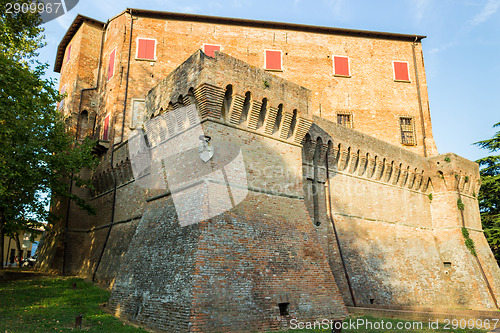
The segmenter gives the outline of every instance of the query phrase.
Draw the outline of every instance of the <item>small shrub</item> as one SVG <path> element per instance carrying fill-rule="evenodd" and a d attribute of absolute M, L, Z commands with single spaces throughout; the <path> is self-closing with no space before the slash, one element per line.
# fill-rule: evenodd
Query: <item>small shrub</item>
<path fill-rule="evenodd" d="M 429 192 L 428 197 L 431 202 L 433 200 L 433 196 L 432 193 L 430 193 Z"/>
<path fill-rule="evenodd" d="M 462 234 L 464 238 L 465 242 L 465 245 L 472 255 L 477 256 L 477 253 L 475 249 L 475 245 L 473 240 L 471 239 L 468 231 L 467 228 L 464 227 L 460 230 L 462 230 Z"/>
<path fill-rule="evenodd" d="M 451 161 L 450 157 L 445 157 L 444 161 L 448 163 L 452 162 Z"/>
<path fill-rule="evenodd" d="M 460 198 L 459 200 L 458 198 L 457 202 L 457 206 L 459 210 L 463 211 L 465 208 L 465 206 Z"/>
<path fill-rule="evenodd" d="M 462 234 L 465 239 L 468 239 L 470 236 L 467 228 L 463 227 L 462 228 Z"/>

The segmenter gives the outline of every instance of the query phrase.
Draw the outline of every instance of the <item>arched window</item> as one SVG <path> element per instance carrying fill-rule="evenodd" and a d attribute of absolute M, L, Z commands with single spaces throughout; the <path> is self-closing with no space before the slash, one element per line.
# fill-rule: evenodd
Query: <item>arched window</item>
<path fill-rule="evenodd" d="M 184 100 L 182 95 L 180 95 L 176 104 L 176 111 L 175 109 L 176 116 L 178 123 L 179 130 L 183 130 L 189 127 L 189 123 L 188 116 L 184 107 Z"/>
<path fill-rule="evenodd" d="M 314 154 L 313 158 L 314 172 L 314 177 L 312 190 L 313 192 L 313 215 L 314 223 L 317 227 L 321 224 L 320 211 L 320 199 L 322 196 L 322 194 L 320 196 L 320 191 L 323 192 L 324 188 L 323 185 L 319 181 L 319 169 L 322 165 L 321 152 L 323 144 L 322 140 L 319 136 L 316 141 L 316 145 Z"/>
<path fill-rule="evenodd" d="M 184 99 L 182 95 L 179 95 L 177 103 L 178 105 L 178 107 L 183 107 L 184 105 Z"/>
<path fill-rule="evenodd" d="M 221 114 L 221 118 L 222 120 L 226 120 L 229 114 L 230 109 L 232 101 L 233 92 L 233 88 L 232 85 L 227 85 L 226 87 L 224 99 L 222 105 Z"/>
<path fill-rule="evenodd" d="M 312 157 L 311 153 L 312 145 L 312 141 L 311 137 L 309 133 L 307 133 L 304 138 L 303 141 L 302 155 L 303 161 L 304 163 L 308 163 L 312 162 Z"/>
<path fill-rule="evenodd" d="M 196 100 L 194 92 L 194 88 L 191 87 L 189 90 L 187 96 L 186 94 L 187 100 L 187 101 L 189 101 L 184 103 L 189 103 L 189 105 L 194 104 L 196 104 Z"/>
<path fill-rule="evenodd" d="M 276 118 L 275 123 L 273 130 L 273 134 L 279 131 L 282 119 L 283 108 L 283 104 L 281 104 L 278 106 L 278 110 Z"/>
<path fill-rule="evenodd" d="M 246 122 L 247 120 L 251 104 L 251 94 L 250 92 L 246 92 L 242 112 L 240 118 L 239 124 L 242 124 Z"/>
<path fill-rule="evenodd" d="M 297 112 L 299 112 L 295 109 L 293 112 L 293 114 L 290 126 L 289 132 L 287 138 L 289 138 L 293 136 L 295 129 L 297 121 Z"/>
<path fill-rule="evenodd" d="M 268 102 L 267 98 L 264 98 L 262 101 L 261 108 L 259 114 L 258 122 L 257 125 L 257 129 L 261 128 L 264 124 L 267 111 L 267 102 Z"/>

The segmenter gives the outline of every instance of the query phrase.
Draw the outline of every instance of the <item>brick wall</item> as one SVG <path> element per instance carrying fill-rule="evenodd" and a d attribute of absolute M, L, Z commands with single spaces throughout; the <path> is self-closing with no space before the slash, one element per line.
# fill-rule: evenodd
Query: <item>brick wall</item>
<path fill-rule="evenodd" d="M 283 70 L 270 73 L 310 89 L 312 93 L 308 110 L 310 114 L 319 115 L 335 122 L 337 113 L 348 113 L 352 115 L 353 128 L 397 145 L 402 145 L 399 124 L 399 116 L 410 116 L 414 118 L 417 144 L 405 148 L 423 155 L 423 145 L 422 120 L 426 131 L 428 155 L 437 155 L 433 140 L 421 43 L 385 36 L 352 35 L 329 33 L 317 33 L 287 29 L 266 29 L 235 24 L 207 23 L 188 20 L 176 20 L 140 14 L 134 17 L 132 36 L 130 40 L 131 21 L 129 13 L 122 13 L 111 20 L 106 27 L 101 76 L 98 119 L 96 124 L 101 124 L 107 114 L 111 114 L 115 143 L 121 135 L 125 91 L 128 78 L 127 100 L 125 114 L 125 135 L 129 132 L 131 99 L 141 99 L 168 74 L 205 43 L 221 45 L 221 51 L 259 68 L 264 68 L 264 50 L 269 49 L 282 51 Z M 156 60 L 152 61 L 136 59 L 138 37 L 156 40 Z M 349 56 L 351 77 L 333 76 L 333 55 Z M 396 82 L 393 78 L 393 61 L 406 61 L 409 67 L 410 82 Z M 108 83 L 107 79 L 109 54 L 116 48 L 115 75 Z M 84 54 L 90 51 L 97 58 L 98 46 L 89 42 L 78 50 Z M 64 63 L 61 70 L 64 81 L 74 82 L 71 76 L 66 77 L 69 71 Z M 415 67 L 418 73 L 418 83 L 421 90 L 421 101 L 418 97 Z M 413 59 L 413 47 L 415 48 L 416 63 Z"/>
<path fill-rule="evenodd" d="M 338 245 L 333 237 L 331 217 L 336 228 L 347 271 L 357 306 L 371 304 L 383 305 L 449 307 L 476 309 L 495 309 L 496 305 L 488 288 L 489 283 L 494 294 L 498 294 L 500 271 L 482 233 L 478 205 L 475 195 L 478 191 L 479 177 L 477 164 L 451 154 L 440 155 L 427 159 L 383 142 L 321 119 L 315 118 L 304 147 L 305 189 L 310 215 L 314 214 L 314 202 L 309 184 L 318 183 L 320 193 L 319 220 L 323 223 L 316 228 L 322 235 L 324 250 L 336 256 L 329 260 L 337 282 L 347 278 L 338 257 Z M 465 246 L 461 230 L 463 225 L 467 227 L 479 251 L 480 267 L 476 259 Z M 347 304 L 354 304 L 347 283 L 338 282 Z M 325 171 L 314 174 L 311 170 L 317 163 Z M 466 206 L 463 212 L 458 209 L 457 201 L 460 197 Z M 485 271 L 487 281 L 482 277 L 481 268 Z M 327 159 L 329 177 L 325 177 Z"/>
<path fill-rule="evenodd" d="M 99 166 L 92 173 L 95 191 L 79 192 L 97 208 L 96 216 L 89 216 L 70 206 L 66 272 L 90 278 L 113 290 L 109 305 L 118 316 L 125 316 L 140 323 L 165 330 L 200 331 L 266 330 L 284 328 L 291 316 L 279 316 L 278 303 L 290 303 L 290 315 L 301 319 L 340 318 L 346 314 L 344 304 L 434 306 L 488 309 L 495 308 L 486 281 L 498 296 L 500 272 L 482 233 L 476 196 L 479 189 L 478 165 L 452 154 L 424 158 L 421 127 L 416 121 L 417 147 L 403 147 L 399 142 L 398 115 L 420 116 L 414 71 L 410 70 L 411 82 L 393 82 L 391 60 L 413 61 L 412 43 L 401 40 L 315 33 L 141 17 L 134 20 L 129 77 L 127 81 L 131 16 L 122 13 L 106 26 L 99 79 L 96 68 L 102 33 L 99 27 L 84 23 L 73 38 L 71 53 L 89 68 L 63 64 L 61 82 L 80 84 L 67 99 L 71 110 L 79 110 L 79 89 L 98 83 L 96 91 L 85 93 L 82 105 L 96 120 L 96 132 L 107 114 L 111 114 L 109 150 L 102 150 Z M 214 172 L 220 158 L 229 156 L 235 146 L 243 153 L 246 196 L 236 207 L 192 225 L 182 226 L 173 206 L 170 188 L 148 189 L 142 186 L 147 176 L 135 180 L 127 142 L 132 98 L 145 98 L 144 120 L 166 115 L 178 116 L 183 106 L 198 111 L 188 114 L 189 121 L 199 116 L 204 133 L 211 136 L 216 150 L 210 166 Z M 42 267 L 61 269 L 65 221 L 61 220 L 48 233 L 41 251 Z M 190 164 L 170 167 L 182 160 L 168 159 L 166 174 L 196 177 L 208 167 L 199 160 L 197 147 L 190 152 Z M 134 60 L 137 37 L 157 38 L 157 61 Z M 262 71 L 264 48 L 284 49 L 284 72 Z M 331 76 L 331 54 L 351 57 L 351 78 Z M 210 199 L 203 189 L 194 184 L 186 197 L 187 207 Z M 420 42 L 415 47 L 424 107 L 427 99 Z M 353 112 L 354 130 L 335 124 L 337 110 Z M 205 39 L 223 46 L 213 59 L 197 50 Z M 478 260 L 466 249 L 460 228 L 465 224 L 475 242 Z M 429 155 L 436 155 L 432 138 L 428 108 L 423 108 Z M 108 58 L 113 49 L 117 48 L 113 77 L 108 80 Z M 51 207 L 64 215 L 66 208 L 64 200 Z M 174 138 L 171 145 L 181 150 L 185 142 Z M 456 208 L 459 197 L 465 205 L 463 213 Z M 222 198 L 225 188 L 215 186 L 214 191 Z M 167 128 L 166 134 L 177 137 L 176 129 Z M 125 113 L 125 132 L 120 131 Z"/>

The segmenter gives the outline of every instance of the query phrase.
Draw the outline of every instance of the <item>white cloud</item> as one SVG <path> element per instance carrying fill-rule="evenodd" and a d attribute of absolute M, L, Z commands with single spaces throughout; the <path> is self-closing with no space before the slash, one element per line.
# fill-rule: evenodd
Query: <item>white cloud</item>
<path fill-rule="evenodd" d="M 476 26 L 486 21 L 493 15 L 497 12 L 500 7 L 500 0 L 488 0 L 484 7 L 482 8 L 481 12 L 476 15 L 470 22 L 471 26 Z"/>

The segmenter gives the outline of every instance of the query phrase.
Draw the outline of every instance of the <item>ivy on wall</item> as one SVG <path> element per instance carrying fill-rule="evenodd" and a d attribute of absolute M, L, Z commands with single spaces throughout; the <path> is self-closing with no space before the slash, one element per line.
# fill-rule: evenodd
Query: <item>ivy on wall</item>
<path fill-rule="evenodd" d="M 466 247 L 468 248 L 472 255 L 477 256 L 477 253 L 476 253 L 474 241 L 471 239 L 468 231 L 467 228 L 463 227 L 462 228 L 462 234 L 464 238 Z"/>

